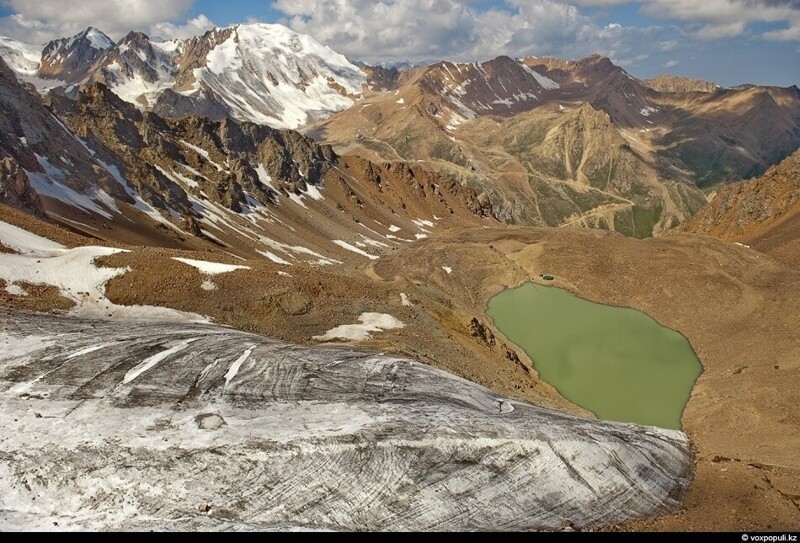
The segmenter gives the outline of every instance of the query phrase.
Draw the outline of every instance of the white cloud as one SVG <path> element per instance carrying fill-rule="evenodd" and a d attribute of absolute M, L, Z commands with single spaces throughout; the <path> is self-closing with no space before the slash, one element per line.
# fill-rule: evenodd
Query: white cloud
<path fill-rule="evenodd" d="M 779 41 L 800 40 L 800 1 L 796 0 L 558 0 L 563 3 L 588 7 L 597 7 L 627 4 L 638 4 L 640 13 L 646 16 L 658 19 L 678 21 L 685 23 L 699 23 L 703 25 L 697 33 L 697 37 L 704 40 L 737 37 L 745 34 L 747 25 L 751 23 L 760 22 L 774 23 L 783 22 L 787 23 L 787 28 L 765 32 L 762 36 L 764 39 Z"/>
<path fill-rule="evenodd" d="M 189 20 L 185 24 L 163 23 L 157 23 L 151 26 L 149 35 L 166 39 L 184 39 L 202 34 L 214 27 L 214 23 L 209 18 L 202 14 Z"/>
<path fill-rule="evenodd" d="M 116 40 L 131 30 L 139 30 L 151 34 L 157 29 L 170 36 L 178 36 L 195 29 L 205 29 L 214 25 L 203 15 L 186 22 L 186 16 L 194 0 L 83 0 L 67 4 L 62 0 L 2 0 L 2 5 L 13 11 L 13 15 L 0 19 L 0 34 L 16 38 L 31 43 L 43 43 L 54 38 L 74 35 L 89 26 L 96 27 Z"/>
<path fill-rule="evenodd" d="M 659 48 L 661 52 L 669 52 L 675 50 L 680 44 L 678 40 L 668 40 L 657 43 Z"/>
<path fill-rule="evenodd" d="M 477 9 L 474 2 L 463 0 L 385 0 L 379 3 L 368 0 L 276 0 L 274 7 L 286 14 L 285 23 L 300 32 L 310 34 L 320 41 L 353 58 L 369 61 L 398 60 L 419 61 L 446 58 L 452 60 L 478 60 L 504 54 L 516 57 L 532 54 L 576 57 L 598 52 L 612 57 L 633 56 L 641 45 L 638 38 L 658 33 L 660 29 L 624 27 L 615 23 L 600 27 L 575 6 L 554 0 L 507 0 L 504 5 L 484 10 Z"/>
<path fill-rule="evenodd" d="M 765 39 L 771 41 L 800 41 L 800 21 L 796 21 L 787 28 L 765 32 L 762 36 Z"/>
<path fill-rule="evenodd" d="M 787 20 L 797 17 L 800 6 L 793 0 L 784 1 L 776 0 L 696 0 L 643 0 L 642 13 L 655 17 L 692 22 L 734 23 L 743 23 L 759 21 L 778 21 Z"/>
<path fill-rule="evenodd" d="M 681 63 L 677 60 L 673 59 L 666 62 L 663 66 L 666 68 L 671 68 L 676 66 Z"/>
<path fill-rule="evenodd" d="M 732 22 L 734 23 L 718 24 L 708 24 L 703 26 L 692 35 L 702 40 L 708 40 L 737 37 L 743 35 L 745 31 L 745 22 Z"/>

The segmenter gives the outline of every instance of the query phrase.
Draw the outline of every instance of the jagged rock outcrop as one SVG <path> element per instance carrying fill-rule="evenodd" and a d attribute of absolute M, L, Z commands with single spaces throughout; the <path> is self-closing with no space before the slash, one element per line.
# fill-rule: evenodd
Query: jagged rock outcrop
<path fill-rule="evenodd" d="M 30 185 L 30 181 L 25 173 L 14 159 L 9 157 L 0 159 L 0 202 L 15 207 L 22 209 L 40 217 L 44 216 L 44 209 L 40 198 Z"/>
<path fill-rule="evenodd" d="M 677 508 L 692 474 L 691 454 L 686 436 L 677 431 L 584 419 L 502 398 L 482 387 L 414 361 L 342 349 L 315 349 L 287 345 L 255 335 L 207 325 L 104 322 L 0 311 L 0 417 L 7 436 L 0 444 L 0 528 L 81 529 L 262 529 L 298 528 L 346 530 L 520 530 L 557 529 L 567 518 L 579 529 L 663 513 Z M 58 338 L 42 331 L 59 330 Z"/>
<path fill-rule="evenodd" d="M 0 62 L 0 158 L 12 159 L 38 196 L 50 219 L 95 237 L 128 243 L 180 247 L 204 245 L 209 242 L 252 257 L 269 259 L 287 267 L 299 258 L 313 265 L 330 265 L 351 258 L 364 259 L 427 236 L 438 220 L 446 219 L 442 225 L 469 224 L 493 216 L 491 203 L 451 180 L 409 165 L 373 164 L 355 158 L 339 157 L 330 146 L 319 144 L 297 132 L 225 118 L 221 122 L 195 116 L 167 119 L 126 102 L 102 82 L 79 86 L 69 94 L 53 92 L 43 99 L 19 83 L 13 73 Z M 21 177 L 13 177 L 14 196 L 6 199 L 12 205 L 34 209 Z M 374 172 L 381 172 L 384 181 L 375 183 Z"/>

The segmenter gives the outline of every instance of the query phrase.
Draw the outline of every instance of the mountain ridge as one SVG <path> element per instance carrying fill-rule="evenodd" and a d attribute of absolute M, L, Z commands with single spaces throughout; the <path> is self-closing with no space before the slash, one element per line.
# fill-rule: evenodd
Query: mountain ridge
<path fill-rule="evenodd" d="M 275 127 L 296 127 L 319 142 L 332 145 L 339 155 L 356 154 L 374 162 L 403 162 L 426 169 L 470 189 L 484 202 L 490 202 L 495 216 L 516 224 L 602 228 L 640 237 L 656 235 L 686 220 L 705 203 L 702 188 L 759 175 L 800 145 L 800 90 L 768 87 L 711 88 L 711 83 L 681 78 L 641 81 L 599 54 L 576 60 L 529 56 L 517 59 L 503 56 L 483 62 L 457 63 L 445 61 L 419 66 L 388 67 L 356 65 L 310 38 L 278 25 L 246 24 L 217 28 L 187 40 L 159 42 L 132 31 L 115 43 L 92 27 L 75 36 L 49 42 L 38 75 L 30 76 L 29 51 L 16 50 L 14 58 L 19 77 L 51 88 L 62 76 L 76 83 L 51 92 L 75 95 L 80 86 L 99 82 L 139 110 L 168 118 L 200 116 L 219 121 L 230 117 Z"/>

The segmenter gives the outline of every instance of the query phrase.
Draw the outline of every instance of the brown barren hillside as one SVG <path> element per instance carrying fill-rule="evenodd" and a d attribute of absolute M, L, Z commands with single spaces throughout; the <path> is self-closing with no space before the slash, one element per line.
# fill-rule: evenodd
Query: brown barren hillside
<path fill-rule="evenodd" d="M 800 266 L 800 149 L 779 164 L 771 168 L 760 178 L 750 181 L 737 183 L 720 188 L 711 202 L 702 209 L 683 226 L 684 231 L 708 234 L 726 240 L 742 243 L 764 252 L 785 263 L 796 267 Z"/>

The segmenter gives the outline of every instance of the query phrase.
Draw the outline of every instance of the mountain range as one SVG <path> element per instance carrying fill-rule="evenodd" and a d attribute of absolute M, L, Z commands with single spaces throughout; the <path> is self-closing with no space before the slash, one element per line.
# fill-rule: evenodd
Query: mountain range
<path fill-rule="evenodd" d="M 663 76 L 649 81 L 639 80 L 600 55 L 574 61 L 534 57 L 519 59 L 503 57 L 480 63 L 441 62 L 422 66 L 390 67 L 357 65 L 312 39 L 279 25 L 245 24 L 213 30 L 188 40 L 158 41 L 134 31 L 115 42 L 94 27 L 72 37 L 51 41 L 37 55 L 36 48 L 6 39 L 0 40 L 0 52 L 20 79 L 34 84 L 40 91 L 74 98 L 82 85 L 101 84 L 138 109 L 165 118 L 197 116 L 217 121 L 228 119 L 301 131 L 343 155 L 356 155 L 374 162 L 413 165 L 471 189 L 505 222 L 528 225 L 606 228 L 637 237 L 647 237 L 682 223 L 706 203 L 705 193 L 710 186 L 759 175 L 800 146 L 800 89 L 750 86 L 724 89 L 710 82 Z"/>

